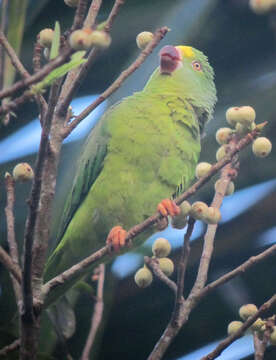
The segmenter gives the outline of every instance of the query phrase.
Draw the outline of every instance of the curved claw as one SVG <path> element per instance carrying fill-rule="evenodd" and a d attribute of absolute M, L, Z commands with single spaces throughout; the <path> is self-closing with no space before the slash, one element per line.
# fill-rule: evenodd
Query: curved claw
<path fill-rule="evenodd" d="M 110 231 L 107 237 L 106 244 L 108 245 L 112 245 L 112 247 L 115 252 L 119 252 L 123 246 L 124 247 L 126 244 L 126 240 L 125 242 L 127 232 L 120 226 L 114 226 Z"/>
<path fill-rule="evenodd" d="M 167 217 L 168 215 L 173 216 L 172 217 L 180 214 L 180 207 L 176 205 L 174 201 L 169 199 L 164 199 L 158 204 L 157 209 L 161 214 L 162 215 Z"/>

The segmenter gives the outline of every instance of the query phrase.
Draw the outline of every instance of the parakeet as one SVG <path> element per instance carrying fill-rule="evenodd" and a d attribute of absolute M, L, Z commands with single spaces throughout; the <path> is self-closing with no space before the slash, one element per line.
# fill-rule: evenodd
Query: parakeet
<path fill-rule="evenodd" d="M 154 213 L 158 204 L 158 210 L 164 215 L 174 215 L 178 213 L 178 207 L 169 199 L 159 202 L 165 198 L 170 198 L 176 191 L 184 191 L 194 177 L 195 169 L 200 153 L 200 137 L 205 123 L 212 117 L 216 98 L 213 69 L 209 64 L 206 56 L 200 51 L 189 46 L 175 46 L 167 45 L 160 50 L 160 64 L 150 77 L 143 90 L 123 99 L 108 110 L 102 117 L 89 135 L 79 162 L 79 166 L 74 180 L 72 189 L 66 203 L 58 237 L 59 243 L 49 259 L 45 271 L 45 282 L 105 245 L 106 238 L 116 251 L 123 247 L 126 230 Z M 150 233 L 139 236 L 139 243 L 145 241 Z"/>

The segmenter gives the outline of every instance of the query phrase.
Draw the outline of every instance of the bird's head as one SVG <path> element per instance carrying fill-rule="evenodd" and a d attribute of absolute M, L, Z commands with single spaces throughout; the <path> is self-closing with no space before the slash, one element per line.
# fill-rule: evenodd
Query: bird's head
<path fill-rule="evenodd" d="M 201 128 L 203 128 L 204 124 L 212 117 L 214 106 L 217 100 L 214 79 L 214 72 L 208 61 L 208 59 L 201 51 L 189 46 L 178 46 L 166 45 L 159 51 L 160 65 L 151 78 L 148 83 L 153 82 L 152 86 L 155 91 L 166 92 L 173 92 L 189 101 L 191 104 L 199 114 Z"/>

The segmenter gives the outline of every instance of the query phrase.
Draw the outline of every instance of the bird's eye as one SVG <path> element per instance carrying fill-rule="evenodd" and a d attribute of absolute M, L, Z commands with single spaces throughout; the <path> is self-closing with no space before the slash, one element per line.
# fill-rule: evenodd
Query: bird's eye
<path fill-rule="evenodd" d="M 202 69 L 200 62 L 196 61 L 193 61 L 192 64 L 193 69 L 197 71 L 201 71 Z"/>

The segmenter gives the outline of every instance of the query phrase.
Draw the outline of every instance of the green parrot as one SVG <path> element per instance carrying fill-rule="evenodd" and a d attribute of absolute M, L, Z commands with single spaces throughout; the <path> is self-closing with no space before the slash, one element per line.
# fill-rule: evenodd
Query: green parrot
<path fill-rule="evenodd" d="M 66 203 L 58 237 L 59 243 L 47 262 L 44 279 L 49 280 L 105 245 L 105 240 L 113 245 L 114 253 L 118 253 L 125 245 L 126 229 L 141 222 L 156 211 L 156 205 L 161 214 L 175 216 L 180 210 L 170 198 L 177 191 L 184 191 L 193 179 L 200 152 L 200 137 L 205 123 L 212 117 L 216 98 L 213 69 L 209 64 L 206 56 L 200 51 L 189 46 L 176 46 L 167 45 L 160 50 L 160 66 L 154 71 L 143 90 L 123 99 L 108 110 L 93 129 L 86 142 L 72 188 Z M 135 240 L 135 246 L 144 242 L 153 230 L 152 229 Z"/>

